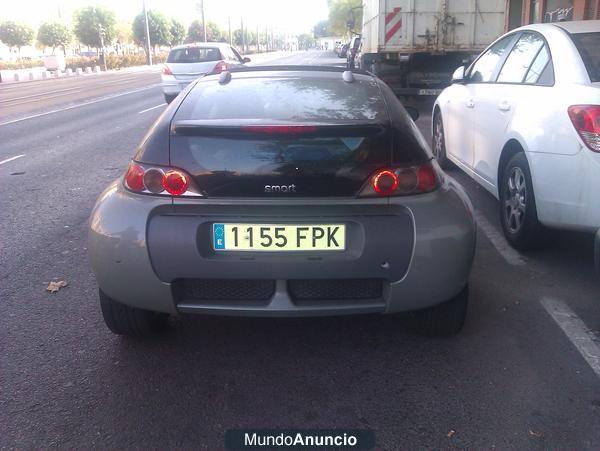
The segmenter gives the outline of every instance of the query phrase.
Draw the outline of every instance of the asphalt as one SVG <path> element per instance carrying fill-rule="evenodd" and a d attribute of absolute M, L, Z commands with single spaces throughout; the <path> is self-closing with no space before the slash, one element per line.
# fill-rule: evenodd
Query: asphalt
<path fill-rule="evenodd" d="M 379 449 L 463 448 L 540 449 L 556 448 L 593 449 L 600 448 L 600 379 L 540 303 L 549 296 L 568 305 L 596 337 L 600 331 L 599 283 L 594 272 L 590 234 L 557 233 L 549 250 L 517 255 L 522 264 L 507 259 L 500 240 L 488 238 L 495 231 L 501 239 L 495 200 L 458 170 L 448 172 L 465 186 L 477 211 L 480 225 L 474 268 L 470 279 L 471 303 L 464 331 L 450 339 L 430 339 L 412 334 L 398 317 L 369 316 L 305 319 L 256 319 L 182 316 L 171 319 L 167 334 L 150 340 L 129 340 L 112 335 L 104 325 L 98 305 L 97 287 L 86 256 L 87 221 L 93 204 L 104 187 L 123 172 L 137 144 L 164 107 L 161 92 L 155 84 L 156 73 L 140 73 L 136 80 L 95 91 L 94 83 L 105 83 L 110 75 L 89 76 L 90 81 L 58 80 L 22 84 L 43 99 L 0 118 L 0 134 L 0 433 L 0 448 L 129 448 L 152 449 L 183 448 L 221 449 L 226 429 L 247 427 L 322 428 L 366 428 L 374 430 Z M 313 51 L 257 58 L 263 64 L 340 64 L 330 53 Z M 54 82 L 70 88 L 86 82 L 98 95 L 82 99 L 68 93 L 58 101 L 44 98 L 43 93 L 57 89 Z M 416 122 L 428 139 L 429 105 L 420 103 L 422 117 Z M 51 279 L 67 280 L 68 286 L 54 295 L 45 291 Z M 0 88 L 0 101 L 6 101 L 5 91 Z"/>

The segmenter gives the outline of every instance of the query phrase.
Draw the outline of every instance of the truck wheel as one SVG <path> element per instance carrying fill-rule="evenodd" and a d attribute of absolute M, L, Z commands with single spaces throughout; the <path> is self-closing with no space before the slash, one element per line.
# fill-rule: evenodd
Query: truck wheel
<path fill-rule="evenodd" d="M 448 160 L 446 152 L 445 141 L 445 137 L 442 116 L 440 112 L 437 110 L 434 116 L 433 127 L 432 148 L 434 155 L 440 166 L 444 169 L 449 169 L 453 167 L 452 163 Z"/>
<path fill-rule="evenodd" d="M 112 332 L 119 335 L 134 337 L 143 337 L 153 335 L 158 333 L 165 329 L 169 315 L 165 313 L 153 312 L 132 307 L 116 302 L 99 289 L 100 304 L 105 323 Z"/>
<path fill-rule="evenodd" d="M 517 249 L 524 250 L 538 248 L 547 243 L 548 233 L 538 219 L 534 193 L 529 166 L 524 153 L 520 152 L 512 157 L 505 166 L 502 172 L 499 189 L 500 209 L 500 218 L 504 234 L 508 242 Z"/>
<path fill-rule="evenodd" d="M 438 305 L 414 312 L 413 315 L 415 330 L 419 333 L 428 336 L 447 336 L 456 334 L 462 329 L 466 317 L 468 301 L 468 285 L 466 285 L 461 292 L 448 301 Z"/>

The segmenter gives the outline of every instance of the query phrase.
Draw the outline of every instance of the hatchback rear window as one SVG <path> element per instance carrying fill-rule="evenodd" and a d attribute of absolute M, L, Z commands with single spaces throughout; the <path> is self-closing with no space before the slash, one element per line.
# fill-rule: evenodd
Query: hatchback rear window
<path fill-rule="evenodd" d="M 172 49 L 167 58 L 167 63 L 195 63 L 217 61 L 222 59 L 218 48 L 205 48 L 189 47 L 191 48 Z"/>
<path fill-rule="evenodd" d="M 176 114 L 175 120 L 252 120 L 318 122 L 376 122 L 381 123 L 387 119 L 385 105 L 376 83 L 368 79 L 357 79 L 352 83 L 344 83 L 341 73 L 329 78 L 299 77 L 240 77 L 234 73 L 231 82 L 221 86 L 216 80 L 206 80 L 197 84 L 195 89 L 188 95 Z"/>
<path fill-rule="evenodd" d="M 571 34 L 571 37 L 580 54 L 592 83 L 600 82 L 600 33 L 596 32 L 592 33 L 585 33 Z"/>

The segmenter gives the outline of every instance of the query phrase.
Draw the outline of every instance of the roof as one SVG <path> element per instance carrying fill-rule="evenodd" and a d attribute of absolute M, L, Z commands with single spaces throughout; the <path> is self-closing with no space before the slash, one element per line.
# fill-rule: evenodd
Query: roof
<path fill-rule="evenodd" d="M 600 32 L 600 20 L 587 20 L 583 21 L 570 21 L 546 23 L 536 23 L 523 26 L 513 31 L 530 30 L 541 32 L 552 30 L 561 29 L 571 34 L 595 32 Z"/>
<path fill-rule="evenodd" d="M 596 32 L 600 32 L 600 20 L 585 20 L 583 21 L 575 21 L 561 22 L 553 23 L 553 25 L 557 26 L 572 34 L 583 33 Z"/>
<path fill-rule="evenodd" d="M 189 43 L 175 46 L 170 49 L 173 50 L 188 48 L 215 48 L 230 47 L 229 43 L 215 42 L 196 42 L 192 43 Z"/>

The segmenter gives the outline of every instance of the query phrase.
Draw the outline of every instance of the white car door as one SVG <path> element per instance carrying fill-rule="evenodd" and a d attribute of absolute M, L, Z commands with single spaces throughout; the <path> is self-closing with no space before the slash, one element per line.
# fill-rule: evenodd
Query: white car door
<path fill-rule="evenodd" d="M 446 137 L 446 152 L 470 169 L 473 167 L 474 149 L 474 121 L 476 113 L 475 93 L 478 86 L 492 83 L 495 79 L 498 70 L 507 50 L 516 39 L 514 35 L 510 35 L 501 39 L 488 48 L 473 64 L 469 70 L 463 84 L 457 84 L 452 86 L 447 102 L 442 107 L 444 111 L 444 126 Z"/>
<path fill-rule="evenodd" d="M 520 102 L 532 101 L 526 91 L 532 89 L 524 84 L 530 67 L 538 55 L 542 52 L 540 61 L 548 62 L 548 54 L 544 39 L 540 34 L 533 32 L 523 32 L 519 37 L 506 58 L 499 72 L 495 83 L 474 85 L 473 96 L 474 103 L 473 128 L 473 145 L 474 153 L 473 168 L 476 174 L 492 192 L 496 195 L 498 183 L 497 179 L 499 159 L 504 145 L 507 141 L 506 132 L 514 112 L 518 107 Z"/>

